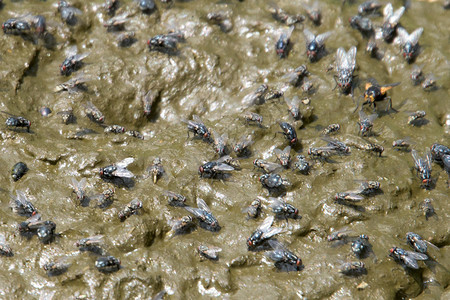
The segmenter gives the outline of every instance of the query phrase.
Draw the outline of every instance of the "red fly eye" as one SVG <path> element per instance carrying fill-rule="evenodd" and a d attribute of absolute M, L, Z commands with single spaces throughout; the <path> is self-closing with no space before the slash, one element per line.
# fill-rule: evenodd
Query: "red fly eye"
<path fill-rule="evenodd" d="M 148 40 L 147 43 L 147 45 L 150 45 L 150 40 Z"/>

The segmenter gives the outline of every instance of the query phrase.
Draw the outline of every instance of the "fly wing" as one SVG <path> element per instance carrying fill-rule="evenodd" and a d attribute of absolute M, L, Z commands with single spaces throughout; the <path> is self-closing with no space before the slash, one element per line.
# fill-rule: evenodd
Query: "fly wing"
<path fill-rule="evenodd" d="M 41 220 L 41 214 L 37 213 L 26 220 L 29 221 L 27 222 L 33 223 Z"/>
<path fill-rule="evenodd" d="M 331 138 L 327 136 L 325 136 L 321 138 L 323 140 L 333 145 L 337 145 L 337 142 L 339 142 L 335 139 Z"/>
<path fill-rule="evenodd" d="M 278 227 L 273 227 L 275 228 L 271 228 L 267 231 L 263 233 L 262 237 L 265 239 L 269 239 L 269 238 L 282 232 L 283 232 L 283 229 Z"/>
<path fill-rule="evenodd" d="M 203 214 L 202 215 L 202 210 L 198 208 L 188 207 L 190 206 L 185 206 L 184 208 L 190 213 L 197 217 L 201 217 Z"/>
<path fill-rule="evenodd" d="M 326 40 L 332 35 L 332 31 L 328 31 L 330 32 L 326 32 L 321 34 L 316 37 L 316 40 L 319 45 L 319 46 L 323 46 Z"/>
<path fill-rule="evenodd" d="M 345 63 L 346 59 L 346 53 L 344 49 L 342 47 L 338 49 L 336 55 L 336 67 L 338 71 L 343 68 L 344 68 L 343 65 Z"/>
<path fill-rule="evenodd" d="M 71 178 L 72 185 L 73 189 L 77 189 L 79 185 L 79 183 L 75 178 Z"/>
<path fill-rule="evenodd" d="M 199 198 L 197 198 L 197 204 L 198 208 L 209 213 L 211 213 L 211 211 L 209 207 L 203 199 Z"/>
<path fill-rule="evenodd" d="M 73 56 L 77 54 L 77 46 L 75 45 L 73 46 L 72 46 L 68 48 L 67 49 L 65 52 L 67 57 L 69 57 Z"/>
<path fill-rule="evenodd" d="M 407 256 L 402 256 L 403 260 L 406 265 L 407 266 L 414 269 L 419 269 L 419 266 L 417 261 L 411 257 Z"/>
<path fill-rule="evenodd" d="M 278 164 L 267 162 L 264 166 L 264 170 L 268 173 L 270 173 L 277 172 L 282 170 L 282 166 Z"/>
<path fill-rule="evenodd" d="M 400 45 L 404 45 L 408 40 L 410 36 L 409 35 L 407 31 L 402 27 L 398 27 L 397 30 L 398 37 L 394 40 L 394 44 Z"/>
<path fill-rule="evenodd" d="M 286 249 L 284 245 L 280 242 L 275 240 L 269 240 L 268 242 L 271 247 L 275 250 L 284 250 Z"/>
<path fill-rule="evenodd" d="M 203 122 L 198 115 L 193 115 L 193 119 L 196 123 L 205 124 Z"/>
<path fill-rule="evenodd" d="M 94 243 L 99 244 L 103 242 L 103 237 L 105 236 L 101 235 L 94 235 L 96 236 L 92 236 L 88 238 L 91 243 Z"/>
<path fill-rule="evenodd" d="M 288 97 L 284 97 L 284 99 L 289 109 L 291 109 L 293 106 L 293 101 L 291 101 Z M 284 76 L 282 77 L 284 77 L 291 74 L 290 72 L 289 74 L 287 74 Z M 293 76 L 296 76 L 295 73 L 291 73 L 295 75 Z"/>
<path fill-rule="evenodd" d="M 423 32 L 423 28 L 422 27 L 417 29 L 409 35 L 408 41 L 413 45 L 415 45 L 417 44 L 419 39 Z"/>
<path fill-rule="evenodd" d="M 231 156 L 230 155 L 227 155 L 223 156 L 215 161 L 218 163 L 224 163 L 225 161 L 232 160 Z"/>
<path fill-rule="evenodd" d="M 225 133 L 221 136 L 221 138 L 224 144 L 226 144 L 228 140 L 228 135 L 229 134 Z"/>
<path fill-rule="evenodd" d="M 26 204 L 30 202 L 29 201 L 27 198 L 26 194 L 22 191 L 18 190 L 17 193 L 17 199 L 21 204 L 26 205 Z"/>
<path fill-rule="evenodd" d="M 77 61 L 81 61 L 82 60 L 88 56 L 89 56 L 90 52 L 88 52 L 84 53 L 75 55 L 74 59 Z"/>
<path fill-rule="evenodd" d="M 437 250 L 439 250 L 439 247 L 438 247 L 430 242 L 426 241 L 424 241 L 426 244 Z"/>
<path fill-rule="evenodd" d="M 305 41 L 307 46 L 313 41 L 317 38 L 316 37 L 312 32 L 305 28 L 303 31 L 305 37 Z"/>
<path fill-rule="evenodd" d="M 419 167 L 421 165 L 420 158 L 416 150 L 414 149 L 412 149 L 411 153 L 416 166 L 417 167 Z"/>
<path fill-rule="evenodd" d="M 408 255 L 406 256 L 413 258 L 415 260 L 427 260 L 428 258 L 429 257 L 425 254 L 416 252 L 409 251 L 406 251 Z"/>
<path fill-rule="evenodd" d="M 292 99 L 291 104 L 293 106 L 297 108 L 298 108 L 299 104 L 300 104 L 300 100 L 298 96 L 294 96 Z"/>
<path fill-rule="evenodd" d="M 134 162 L 134 158 L 128 157 L 130 158 L 125 158 L 125 159 L 117 163 L 116 162 L 116 166 L 121 168 L 125 168 L 130 164 Z"/>
<path fill-rule="evenodd" d="M 273 150 L 275 154 L 277 157 L 277 158 L 281 158 L 280 157 L 283 153 L 283 151 L 277 148 L 276 148 Z"/>
<path fill-rule="evenodd" d="M 369 122 L 373 123 L 373 122 L 378 116 L 376 113 L 374 114 L 372 114 L 367 117 L 367 118 L 369 121 Z"/>
<path fill-rule="evenodd" d="M 288 154 L 289 155 L 291 150 L 291 146 L 287 146 L 287 148 L 286 146 L 282 152 L 284 154 Z"/>
<path fill-rule="evenodd" d="M 393 14 L 393 7 L 391 3 L 389 3 L 384 7 L 383 12 L 384 18 L 384 22 L 388 21 L 388 20 Z"/>
<path fill-rule="evenodd" d="M 285 80 L 290 83 L 292 82 L 292 84 L 295 83 L 298 77 L 297 73 L 294 71 L 295 72 L 290 72 L 282 76 L 281 79 Z M 286 96 L 285 99 L 286 103 L 288 103 L 287 100 Z M 289 104 L 288 105 L 289 107 Z"/>
<path fill-rule="evenodd" d="M 271 197 L 269 197 L 270 207 L 270 208 L 277 207 L 275 206 L 279 205 L 284 203 L 277 198 Z"/>
<path fill-rule="evenodd" d="M 289 29 L 284 33 L 287 39 L 290 39 L 291 36 L 293 31 L 295 28 L 295 26 L 291 25 L 293 26 L 289 27 Z"/>
<path fill-rule="evenodd" d="M 359 113 L 359 117 L 360 121 L 362 121 L 368 118 L 364 111 L 362 110 L 360 110 Z"/>
<path fill-rule="evenodd" d="M 113 173 L 114 176 L 118 177 L 129 178 L 133 178 L 134 176 L 134 174 L 130 171 L 128 169 L 117 166 L 117 168 Z"/>
<path fill-rule="evenodd" d="M 233 171 L 234 169 L 233 167 L 227 164 L 223 163 L 220 163 L 214 167 L 216 170 L 221 171 Z"/>
<path fill-rule="evenodd" d="M 426 158 L 426 163 L 429 170 L 431 170 L 431 166 L 432 158 L 431 153 L 428 151 L 425 158 Z"/>
<path fill-rule="evenodd" d="M 347 199 L 351 201 L 360 201 L 364 199 L 362 196 L 357 194 L 357 193 L 362 191 L 351 191 L 353 192 L 348 192 L 348 194 L 346 198 Z"/>
<path fill-rule="evenodd" d="M 265 218 L 261 224 L 259 225 L 257 229 L 262 231 L 263 232 L 267 232 L 272 225 L 274 220 L 274 217 L 272 216 L 268 216 L 270 217 Z"/>
<path fill-rule="evenodd" d="M 6 239 L 4 235 L 2 234 L 0 234 L 0 243 L 1 245 L 5 245 L 6 243 Z"/>
<path fill-rule="evenodd" d="M 394 25 L 397 24 L 404 12 L 405 11 L 405 7 L 402 6 L 402 7 L 396 10 L 393 14 L 393 15 L 388 18 L 389 23 Z"/>
<path fill-rule="evenodd" d="M 82 178 L 78 183 L 77 185 L 78 189 L 82 189 L 81 190 L 85 188 L 87 183 L 86 178 Z"/>
<path fill-rule="evenodd" d="M 69 11 L 74 14 L 77 15 L 82 15 L 83 12 L 79 9 L 71 6 L 69 7 L 62 7 L 61 10 L 62 11 L 64 10 Z"/>
<path fill-rule="evenodd" d="M 349 67 L 352 71 L 355 69 L 356 65 L 356 57 L 357 49 L 354 45 L 353 47 L 351 47 L 347 53 L 347 63 Z"/>

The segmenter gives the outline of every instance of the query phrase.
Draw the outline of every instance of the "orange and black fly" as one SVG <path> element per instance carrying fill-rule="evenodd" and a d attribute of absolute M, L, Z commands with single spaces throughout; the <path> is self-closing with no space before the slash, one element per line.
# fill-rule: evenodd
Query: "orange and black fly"
<path fill-rule="evenodd" d="M 392 105 L 391 98 L 386 95 L 386 92 L 392 88 L 400 84 L 400 82 L 398 82 L 390 84 L 380 85 L 373 79 L 369 79 L 365 86 L 364 98 L 365 102 L 362 104 L 368 104 L 373 107 L 376 108 L 376 102 L 382 101 L 386 99 L 388 100 L 388 108 L 386 109 L 392 109 Z"/>

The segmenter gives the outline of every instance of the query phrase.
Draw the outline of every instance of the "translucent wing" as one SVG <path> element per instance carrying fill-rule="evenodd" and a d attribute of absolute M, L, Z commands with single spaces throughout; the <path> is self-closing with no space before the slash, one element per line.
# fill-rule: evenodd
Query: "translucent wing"
<path fill-rule="evenodd" d="M 353 47 L 351 47 L 347 54 L 347 63 L 350 69 L 353 70 L 355 69 L 356 65 L 356 57 L 357 49 L 354 45 Z"/>
<path fill-rule="evenodd" d="M 29 221 L 27 222 L 33 223 L 38 221 L 41 220 L 41 214 L 37 213 L 26 220 Z"/>
<path fill-rule="evenodd" d="M 388 21 L 388 20 L 393 13 L 393 7 L 391 3 L 389 3 L 384 7 L 383 12 L 384 18 L 384 22 Z"/>
<path fill-rule="evenodd" d="M 125 159 L 115 164 L 118 167 L 125 168 L 130 164 L 134 162 L 134 158 L 128 157 L 130 158 L 125 158 Z"/>
<path fill-rule="evenodd" d="M 296 26 L 291 26 L 286 32 L 281 35 L 283 35 L 288 39 L 290 38 L 295 27 Z"/>
<path fill-rule="evenodd" d="M 424 241 L 426 244 L 437 250 L 439 250 L 439 247 L 438 247 L 430 242 L 426 241 Z"/>
<path fill-rule="evenodd" d="M 184 208 L 190 213 L 197 217 L 201 217 L 203 214 L 202 215 L 202 210 L 198 208 L 188 207 L 190 206 L 185 206 Z"/>
<path fill-rule="evenodd" d="M 336 66 L 337 70 L 344 68 L 343 64 L 346 63 L 346 53 L 344 49 L 345 48 L 340 48 L 337 50 L 336 57 Z"/>
<path fill-rule="evenodd" d="M 405 10 L 405 7 L 400 7 L 402 8 L 397 9 L 392 16 L 389 17 L 388 20 L 390 24 L 397 24 L 403 14 Z"/>
<path fill-rule="evenodd" d="M 267 231 L 263 233 L 262 237 L 265 239 L 267 239 L 284 231 L 283 230 L 283 229 L 278 227 L 274 227 L 272 228 L 271 228 Z"/>
<path fill-rule="evenodd" d="M 88 238 L 90 242 L 93 243 L 99 244 L 103 242 L 103 237 L 105 236 L 101 235 L 96 235 L 94 236 L 88 237 L 87 240 Z"/>
<path fill-rule="evenodd" d="M 298 96 L 295 96 L 293 97 L 291 102 L 292 106 L 297 107 L 299 106 L 300 100 Z"/>
<path fill-rule="evenodd" d="M 372 114 L 370 115 L 366 118 L 370 121 L 369 122 L 373 123 L 373 121 L 379 116 L 376 114 Z"/>
<path fill-rule="evenodd" d="M 197 204 L 198 208 L 209 213 L 211 213 L 211 211 L 209 207 L 203 199 L 199 198 L 197 198 Z"/>
<path fill-rule="evenodd" d="M 416 150 L 414 149 L 412 149 L 411 153 L 416 166 L 417 166 L 417 167 L 421 165 L 420 160 L 420 158 Z"/>
<path fill-rule="evenodd" d="M 6 244 L 6 239 L 4 235 L 2 234 L 0 234 L 0 244 L 2 245 Z"/>
<path fill-rule="evenodd" d="M 331 36 L 332 32 L 333 31 L 328 31 L 330 32 L 326 32 L 321 34 L 316 37 L 316 40 L 319 45 L 319 46 L 323 46 L 324 42 Z"/>
<path fill-rule="evenodd" d="M 364 199 L 365 198 L 357 194 L 358 191 L 354 191 L 356 192 L 348 192 L 348 193 L 345 198 L 346 199 L 352 201 L 360 201 Z"/>
<path fill-rule="evenodd" d="M 261 224 L 259 225 L 257 229 L 262 231 L 264 232 L 268 231 L 271 226 L 272 226 L 274 219 L 274 217 L 272 216 L 268 216 L 270 217 L 265 218 Z"/>
<path fill-rule="evenodd" d="M 83 189 L 85 188 L 87 183 L 86 178 L 82 178 L 78 183 L 77 185 L 78 189 Z"/>
<path fill-rule="evenodd" d="M 398 37 L 396 38 L 394 42 L 395 44 L 404 45 L 407 41 L 409 37 L 409 35 L 407 31 L 403 28 L 402 27 L 398 27 L 397 30 Z"/>
<path fill-rule="evenodd" d="M 276 148 L 273 150 L 276 156 L 279 157 L 283 154 L 283 151 L 277 148 Z"/>
<path fill-rule="evenodd" d="M 204 124 L 202 120 L 201 120 L 199 116 L 195 115 L 193 115 L 193 120 L 197 123 Z"/>
<path fill-rule="evenodd" d="M 431 171 L 431 166 L 432 158 L 431 153 L 428 151 L 425 158 L 426 159 L 426 163 L 429 170 L 430 169 Z"/>
<path fill-rule="evenodd" d="M 84 53 L 75 55 L 74 60 L 79 61 L 81 61 L 82 60 L 88 56 L 89 56 L 90 52 L 88 52 Z"/>
<path fill-rule="evenodd" d="M 269 240 L 268 242 L 271 247 L 275 250 L 286 250 L 286 248 L 281 242 L 274 240 Z"/>
<path fill-rule="evenodd" d="M 422 27 L 417 29 L 410 35 L 409 34 L 408 40 L 411 44 L 415 45 L 417 44 L 419 39 L 423 32 L 423 28 Z"/>
<path fill-rule="evenodd" d="M 134 177 L 134 174 L 132 172 L 125 168 L 117 167 L 117 168 L 113 173 L 113 175 L 117 177 L 130 178 Z"/>
<path fill-rule="evenodd" d="M 288 147 L 285 147 L 283 151 L 281 152 L 285 154 L 290 154 L 291 148 L 291 146 L 286 146 Z"/>
<path fill-rule="evenodd" d="M 282 168 L 282 166 L 278 164 L 267 162 L 264 166 L 264 170 L 268 173 L 277 172 L 275 171 L 280 171 Z"/>
<path fill-rule="evenodd" d="M 305 28 L 303 32 L 304 33 L 306 45 L 308 45 L 313 41 L 317 38 L 316 37 L 312 32 Z"/>
<path fill-rule="evenodd" d="M 67 57 L 70 57 L 76 55 L 78 51 L 77 48 L 77 46 L 75 45 L 73 46 L 72 46 L 68 48 L 67 48 L 65 52 Z"/>
<path fill-rule="evenodd" d="M 22 191 L 18 190 L 17 193 L 17 199 L 21 204 L 26 205 L 29 203 L 30 203 L 28 199 L 27 198 L 26 194 Z"/>
<path fill-rule="evenodd" d="M 425 254 L 416 252 L 409 251 L 405 251 L 409 254 L 407 256 L 411 257 L 416 260 L 427 260 L 428 258 L 429 257 Z"/>
<path fill-rule="evenodd" d="M 234 169 L 233 167 L 227 164 L 223 163 L 219 163 L 215 168 L 216 170 L 221 171 L 233 171 Z"/>
<path fill-rule="evenodd" d="M 232 159 L 230 155 L 226 155 L 224 156 L 223 156 L 217 160 L 215 161 L 218 163 L 222 163 L 224 162 Z"/>

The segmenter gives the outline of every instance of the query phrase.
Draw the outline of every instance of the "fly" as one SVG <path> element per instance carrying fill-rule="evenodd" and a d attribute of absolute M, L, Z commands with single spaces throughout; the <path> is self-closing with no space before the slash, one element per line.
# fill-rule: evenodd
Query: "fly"
<path fill-rule="evenodd" d="M 270 216 L 264 219 L 264 220 L 251 235 L 247 240 L 248 251 L 256 250 L 259 247 L 264 246 L 265 242 L 274 236 L 282 232 L 283 230 L 282 228 L 272 227 L 274 220 L 274 216 Z"/>
<path fill-rule="evenodd" d="M 210 129 L 207 128 L 203 122 L 197 115 L 193 115 L 193 119 L 192 121 L 190 120 L 182 119 L 182 123 L 183 122 L 187 124 L 188 132 L 188 139 L 189 137 L 189 132 L 193 132 L 194 133 L 194 137 L 196 136 L 200 136 L 203 140 L 207 142 L 211 142 L 211 133 Z"/>
<path fill-rule="evenodd" d="M 400 263 L 407 267 L 414 269 L 419 269 L 419 266 L 417 260 L 427 260 L 428 256 L 422 253 L 413 252 L 402 249 L 397 247 L 390 248 L 390 252 L 389 256 L 393 258 L 396 262 Z"/>
<path fill-rule="evenodd" d="M 413 61 L 417 54 L 418 54 L 419 46 L 418 41 L 423 32 L 423 28 L 419 28 L 410 34 L 404 29 L 404 28 L 400 27 L 397 30 L 398 36 L 397 40 L 395 42 L 399 44 L 401 47 L 403 56 L 408 63 Z"/>
<path fill-rule="evenodd" d="M 406 8 L 402 6 L 402 7 L 398 9 L 394 12 L 393 7 L 391 3 L 388 3 L 384 8 L 383 12 L 384 18 L 384 22 L 381 29 L 382 34 L 382 38 L 387 42 L 391 42 L 395 36 L 395 32 L 397 28 L 398 23 Z"/>
<path fill-rule="evenodd" d="M 431 173 L 432 172 L 431 161 L 432 160 L 430 151 L 427 153 L 425 157 L 420 157 L 415 149 L 413 149 L 411 153 L 415 164 L 415 168 L 420 179 L 421 179 L 422 183 L 422 184 L 425 188 L 429 188 L 432 182 Z"/>
<path fill-rule="evenodd" d="M 312 62 L 318 60 L 322 55 L 325 50 L 325 41 L 331 36 L 332 32 L 326 32 L 315 36 L 312 32 L 305 28 L 303 32 L 305 37 L 306 45 L 306 51 L 308 59 Z"/>
<path fill-rule="evenodd" d="M 281 243 L 277 241 L 273 240 L 269 240 L 268 243 L 273 249 L 273 251 L 266 252 L 266 256 L 270 258 L 271 260 L 275 261 L 275 266 L 279 269 L 283 271 L 299 271 L 302 266 L 302 260 L 296 255 L 290 251 Z"/>
<path fill-rule="evenodd" d="M 192 214 L 197 218 L 199 222 L 201 227 L 207 230 L 214 232 L 220 231 L 221 227 L 218 221 L 212 213 L 209 207 L 203 199 L 199 198 L 197 198 L 197 204 L 198 208 L 195 208 L 187 206 L 185 208 L 188 212 Z"/>
<path fill-rule="evenodd" d="M 373 127 L 373 121 L 379 116 L 376 114 L 372 114 L 368 116 L 365 114 L 363 110 L 360 110 L 359 115 L 359 121 L 358 123 L 360 131 L 359 131 L 362 136 L 366 136 L 370 135 Z"/>
<path fill-rule="evenodd" d="M 277 56 L 278 54 L 279 58 L 283 58 L 287 57 L 289 51 L 290 45 L 290 38 L 295 27 L 291 26 L 289 29 L 281 34 L 280 37 L 276 43 L 276 47 L 275 45 Z"/>
<path fill-rule="evenodd" d="M 336 56 L 336 65 L 337 75 L 334 76 L 335 82 L 336 80 L 337 85 L 343 93 L 347 93 L 352 92 L 353 73 L 355 69 L 356 65 L 356 56 L 357 50 L 354 46 L 349 49 L 349 52 L 345 52 L 344 48 L 338 48 Z"/>
<path fill-rule="evenodd" d="M 285 167 L 285 168 L 289 166 L 290 162 L 290 154 L 291 148 L 292 147 L 288 146 L 283 149 L 285 150 L 281 150 L 277 148 L 274 149 L 274 152 L 277 158 L 277 159 L 281 165 L 281 166 Z"/>

